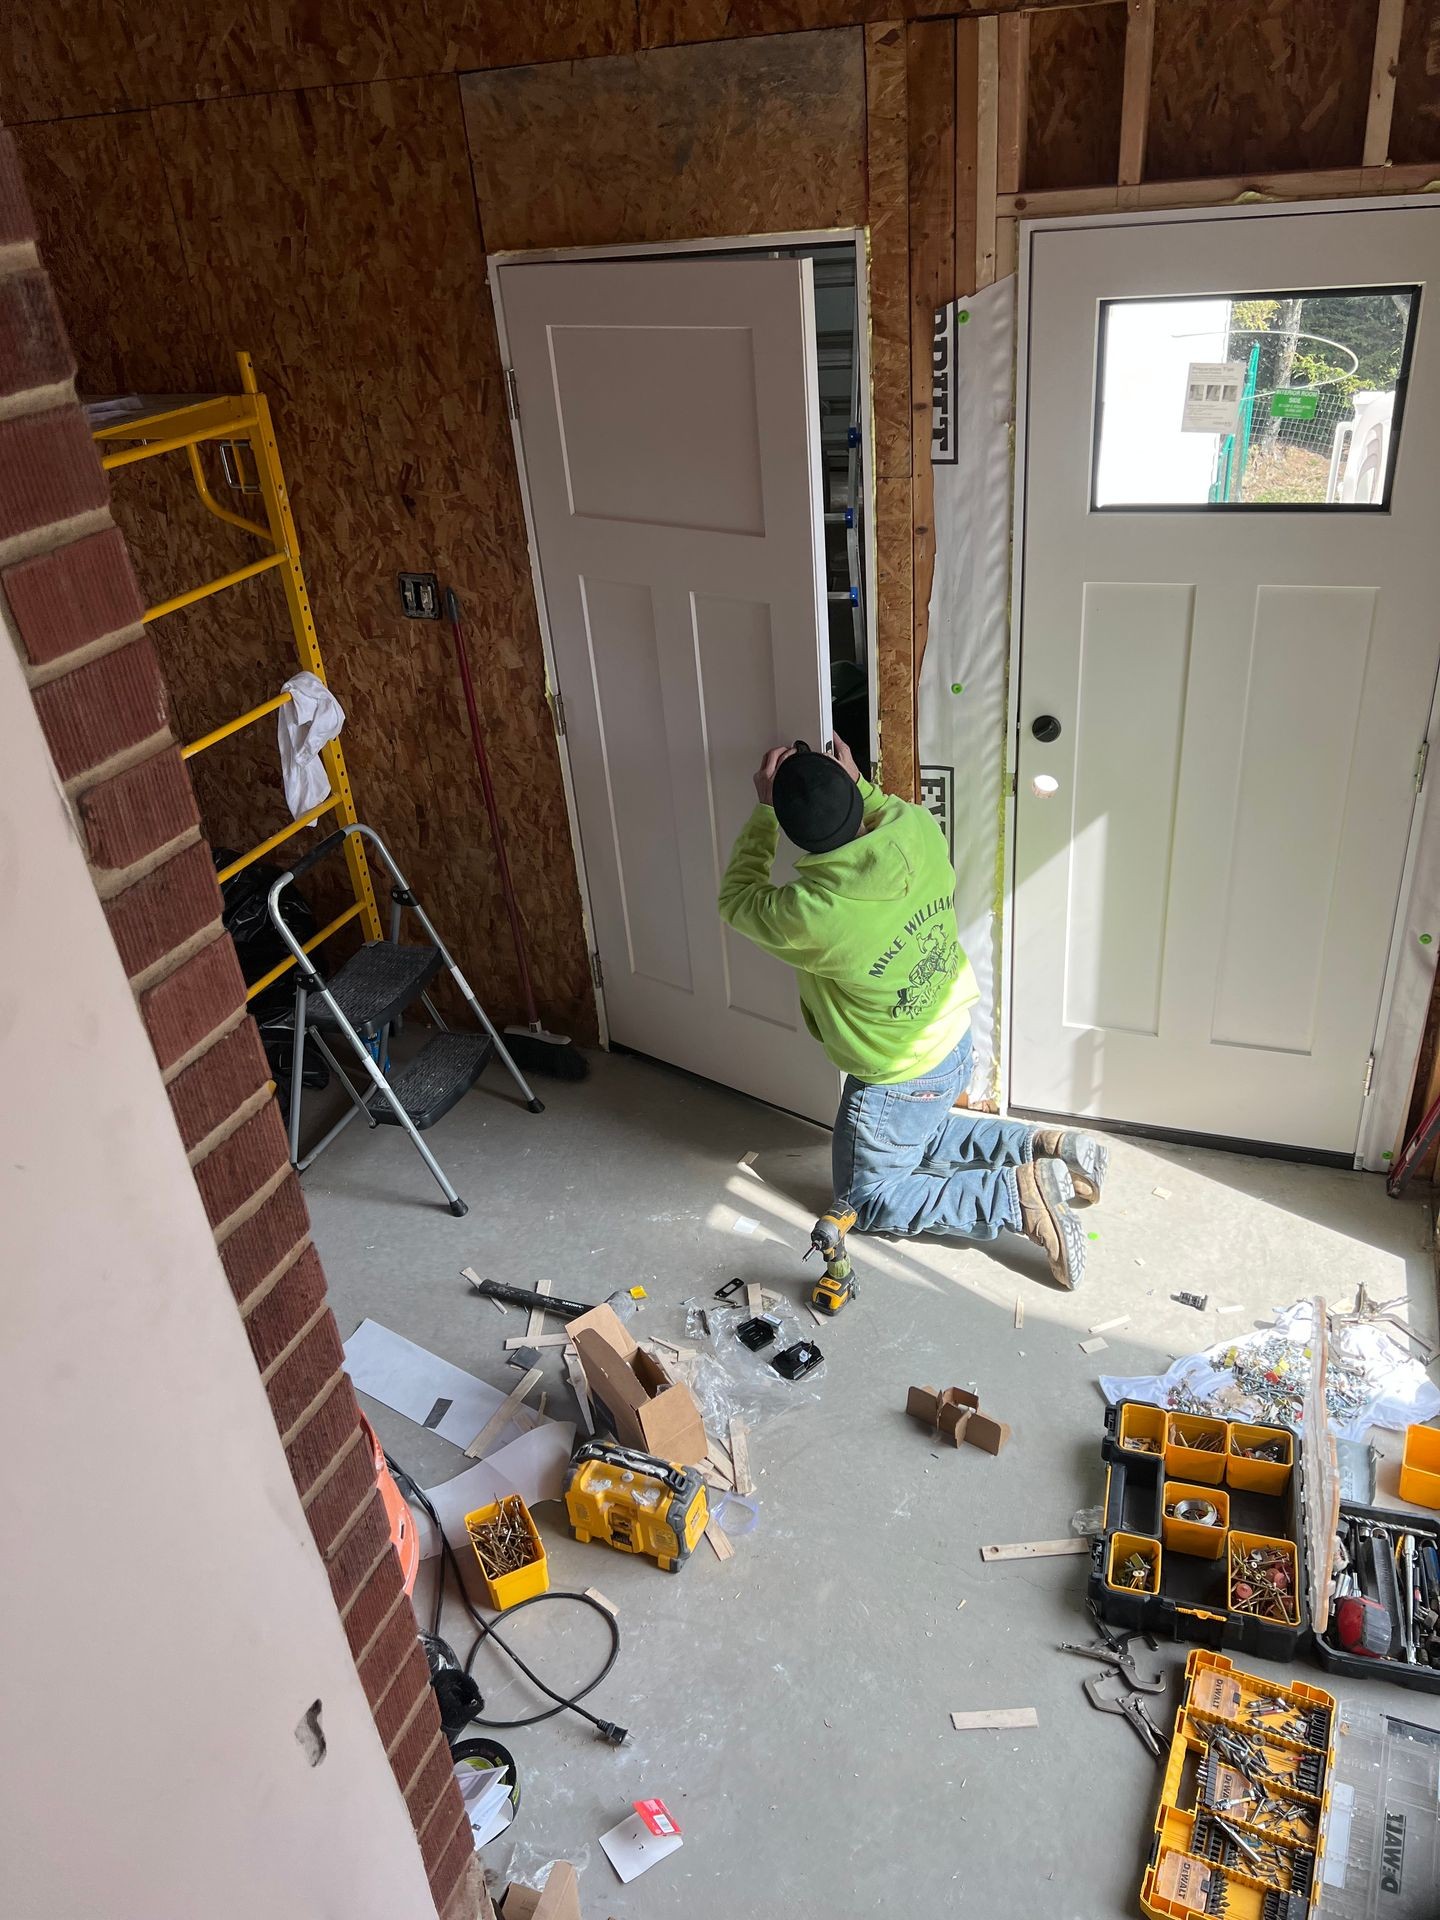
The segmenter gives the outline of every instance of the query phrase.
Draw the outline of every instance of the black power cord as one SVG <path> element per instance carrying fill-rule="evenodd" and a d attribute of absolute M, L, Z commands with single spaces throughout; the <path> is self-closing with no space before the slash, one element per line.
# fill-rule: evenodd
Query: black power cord
<path fill-rule="evenodd" d="M 438 1640 L 447 1570 L 453 1575 L 455 1589 L 477 1631 L 462 1669 L 468 1677 L 482 1643 L 492 1640 L 536 1688 L 555 1704 L 532 1715 L 503 1720 L 488 1719 L 477 1713 L 474 1724 L 500 1729 L 515 1729 L 537 1725 L 568 1710 L 590 1722 L 605 1741 L 618 1746 L 628 1738 L 628 1729 L 596 1716 L 579 1704 L 609 1676 L 621 1648 L 616 1616 L 587 1593 L 555 1589 L 516 1603 L 505 1611 L 507 1619 L 526 1607 L 550 1600 L 567 1600 L 586 1605 L 605 1622 L 611 1641 L 609 1654 L 593 1679 L 570 1695 L 561 1694 L 544 1682 L 498 1632 L 494 1623 L 483 1618 L 476 1610 L 464 1586 L 462 1573 L 432 1503 L 410 1474 L 386 1454 L 386 1463 L 408 1499 L 425 1513 L 439 1538 L 442 1564 L 434 1589 L 430 1634 Z"/>

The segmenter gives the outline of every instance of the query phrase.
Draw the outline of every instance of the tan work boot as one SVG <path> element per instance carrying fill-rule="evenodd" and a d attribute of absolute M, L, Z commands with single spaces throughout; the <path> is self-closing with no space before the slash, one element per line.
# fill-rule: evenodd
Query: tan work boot
<path fill-rule="evenodd" d="M 1105 1144 L 1088 1133 L 1050 1128 L 1035 1128 L 1034 1133 L 1034 1158 L 1057 1158 L 1065 1162 L 1074 1186 L 1074 1204 L 1084 1206 L 1098 1203 L 1108 1168 L 1109 1150 Z"/>
<path fill-rule="evenodd" d="M 1044 1250 L 1056 1282 L 1067 1290 L 1074 1290 L 1084 1278 L 1087 1250 L 1085 1233 L 1070 1206 L 1075 1191 L 1066 1164 L 1060 1158 L 1046 1157 L 1016 1168 L 1016 1180 L 1024 1234 Z"/>

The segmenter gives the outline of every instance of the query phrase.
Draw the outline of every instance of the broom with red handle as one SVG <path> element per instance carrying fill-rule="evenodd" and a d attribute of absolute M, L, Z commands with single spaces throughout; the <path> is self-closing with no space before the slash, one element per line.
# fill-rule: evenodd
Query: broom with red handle
<path fill-rule="evenodd" d="M 505 1044 L 522 1070 L 574 1081 L 586 1077 L 589 1065 L 568 1037 L 545 1030 L 539 1019 L 523 927 L 515 896 L 463 631 L 459 601 L 453 588 L 446 588 L 446 602 L 468 714 L 470 731 L 485 808 L 490 824 L 499 880 L 512 936 L 527 1023 L 505 1028 Z"/>

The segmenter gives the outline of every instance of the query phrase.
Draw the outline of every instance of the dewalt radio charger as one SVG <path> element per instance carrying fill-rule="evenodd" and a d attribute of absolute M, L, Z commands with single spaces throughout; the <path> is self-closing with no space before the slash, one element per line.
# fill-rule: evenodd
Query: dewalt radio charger
<path fill-rule="evenodd" d="M 602 1540 L 619 1550 L 654 1557 L 662 1570 L 677 1571 L 697 1544 L 709 1520 L 706 1484 L 697 1470 L 608 1442 L 591 1440 L 576 1452 L 565 1475 L 564 1492 L 567 1514 L 577 1541 Z"/>

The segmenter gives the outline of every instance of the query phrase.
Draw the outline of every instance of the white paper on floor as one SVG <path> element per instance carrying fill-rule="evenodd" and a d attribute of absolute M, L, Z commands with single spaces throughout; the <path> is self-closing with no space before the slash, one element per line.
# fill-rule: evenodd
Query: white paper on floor
<path fill-rule="evenodd" d="M 1310 1337 L 1314 1324 L 1313 1302 L 1307 1298 L 1275 1313 L 1273 1326 L 1238 1338 L 1222 1340 L 1205 1351 L 1175 1361 L 1163 1376 L 1100 1377 L 1099 1385 L 1109 1403 L 1128 1399 L 1266 1424 L 1277 1419 L 1296 1428 L 1303 1426 L 1303 1398 L 1311 1367 Z M 1395 1429 L 1430 1420 L 1440 1409 L 1440 1393 L 1398 1337 L 1373 1324 L 1331 1326 L 1326 1388 L 1330 1427 L 1338 1438 L 1358 1440 L 1373 1426 Z"/>
<path fill-rule="evenodd" d="M 636 1812 L 600 1836 L 600 1844 L 622 1882 L 628 1882 L 684 1845 L 681 1833 L 658 1834 L 649 1828 L 640 1813 Z"/>
<path fill-rule="evenodd" d="M 346 1367 L 355 1388 L 462 1448 L 470 1445 L 505 1399 L 507 1395 L 369 1318 L 344 1343 Z M 522 1409 L 494 1438 L 496 1448 L 526 1432 L 536 1423 L 536 1416 Z"/>
<path fill-rule="evenodd" d="M 457 1551 L 468 1547 L 464 1516 L 509 1494 L 518 1493 L 530 1508 L 544 1500 L 559 1500 L 563 1495 L 563 1477 L 573 1446 L 575 1428 L 572 1423 L 547 1420 L 533 1432 L 520 1437 L 444 1483 L 425 1489 L 446 1537 Z M 416 1513 L 421 1539 L 421 1558 L 427 1558 L 439 1552 L 439 1543 L 426 1515 Z"/>

